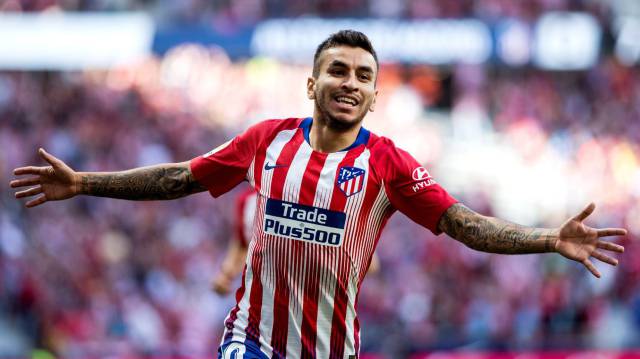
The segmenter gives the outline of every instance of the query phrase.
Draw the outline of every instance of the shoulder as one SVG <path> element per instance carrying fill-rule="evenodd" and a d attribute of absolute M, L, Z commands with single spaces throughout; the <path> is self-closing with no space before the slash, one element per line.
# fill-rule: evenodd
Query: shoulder
<path fill-rule="evenodd" d="M 255 134 L 261 135 L 266 135 L 270 133 L 277 132 L 284 130 L 298 128 L 303 119 L 301 118 L 287 118 L 285 119 L 270 119 L 264 120 L 250 126 L 247 132 L 251 132 Z"/>
<path fill-rule="evenodd" d="M 373 153 L 380 154 L 380 155 L 392 152 L 397 149 L 396 145 L 392 140 L 388 138 L 383 136 L 379 136 L 371 132 L 369 143 L 368 145 L 371 152 Z"/>
<path fill-rule="evenodd" d="M 387 163 L 390 161 L 403 159 L 407 158 L 412 159 L 414 158 L 406 151 L 396 146 L 396 144 L 389 138 L 372 134 L 368 146 L 371 153 L 371 156 L 374 162 L 387 165 L 391 165 L 394 163 Z"/>
<path fill-rule="evenodd" d="M 371 161 L 374 168 L 381 177 L 388 180 L 407 173 L 410 175 L 413 170 L 420 166 L 416 159 L 408 152 L 400 148 L 389 138 L 382 136 L 372 136 L 369 146 L 371 154 Z"/>
<path fill-rule="evenodd" d="M 258 122 L 252 125 L 242 134 L 237 138 L 240 140 L 258 144 L 272 139 L 281 131 L 298 128 L 303 119 L 299 118 L 287 118 L 285 119 L 269 119 Z"/>

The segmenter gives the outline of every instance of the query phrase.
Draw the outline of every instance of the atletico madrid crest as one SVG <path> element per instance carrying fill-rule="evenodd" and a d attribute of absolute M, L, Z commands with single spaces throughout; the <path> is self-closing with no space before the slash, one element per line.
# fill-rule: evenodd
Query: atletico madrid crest
<path fill-rule="evenodd" d="M 356 194 L 362 190 L 363 188 L 365 177 L 365 170 L 360 168 L 354 167 L 349 167 L 345 166 L 340 168 L 337 180 L 337 185 L 344 194 L 348 197 L 352 195 Z"/>

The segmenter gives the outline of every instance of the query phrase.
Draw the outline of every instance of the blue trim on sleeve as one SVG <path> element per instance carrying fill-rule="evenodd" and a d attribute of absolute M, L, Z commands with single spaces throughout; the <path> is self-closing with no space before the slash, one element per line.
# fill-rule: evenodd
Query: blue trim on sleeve
<path fill-rule="evenodd" d="M 356 140 L 350 146 L 340 151 L 347 151 L 352 149 L 360 145 L 363 145 L 367 143 L 370 137 L 370 131 L 369 131 L 363 127 L 361 127 L 357 136 Z M 306 142 L 310 145 L 309 133 L 310 135 L 310 129 L 313 121 L 312 117 L 308 117 L 301 122 L 299 126 L 303 131 L 303 135 Z"/>
<path fill-rule="evenodd" d="M 305 140 L 309 145 L 310 143 L 310 137 L 309 139 L 311 125 L 313 120 L 311 117 L 307 117 L 300 123 L 299 128 L 303 129 L 303 135 Z"/>

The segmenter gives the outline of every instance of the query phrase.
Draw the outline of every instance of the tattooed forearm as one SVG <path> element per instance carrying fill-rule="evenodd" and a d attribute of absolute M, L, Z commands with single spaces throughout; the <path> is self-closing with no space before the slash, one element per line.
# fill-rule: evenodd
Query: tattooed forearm
<path fill-rule="evenodd" d="M 205 190 L 194 178 L 188 166 L 183 164 L 170 164 L 139 168 L 121 172 L 103 173 L 81 173 L 80 190 L 82 194 L 104 197 L 132 200 L 161 200 L 174 199 Z"/>
<path fill-rule="evenodd" d="M 469 209 L 461 204 L 455 204 L 444 213 L 439 223 L 439 229 L 473 249 L 488 252 L 508 254 L 538 253 L 554 251 L 555 234 L 552 230 L 548 229 L 526 227 L 495 218 L 483 216 Z"/>

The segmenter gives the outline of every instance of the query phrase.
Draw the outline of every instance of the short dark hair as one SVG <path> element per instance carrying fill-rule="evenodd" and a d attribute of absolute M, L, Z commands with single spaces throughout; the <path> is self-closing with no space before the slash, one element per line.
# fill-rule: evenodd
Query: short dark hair
<path fill-rule="evenodd" d="M 370 53 L 373 56 L 376 63 L 376 70 L 379 70 L 379 65 L 377 55 L 368 37 L 364 33 L 353 30 L 341 30 L 332 34 L 318 46 L 314 55 L 313 72 L 313 76 L 317 77 L 320 71 L 318 62 L 320 55 L 324 50 L 335 47 L 342 46 L 358 47 L 363 49 Z"/>

